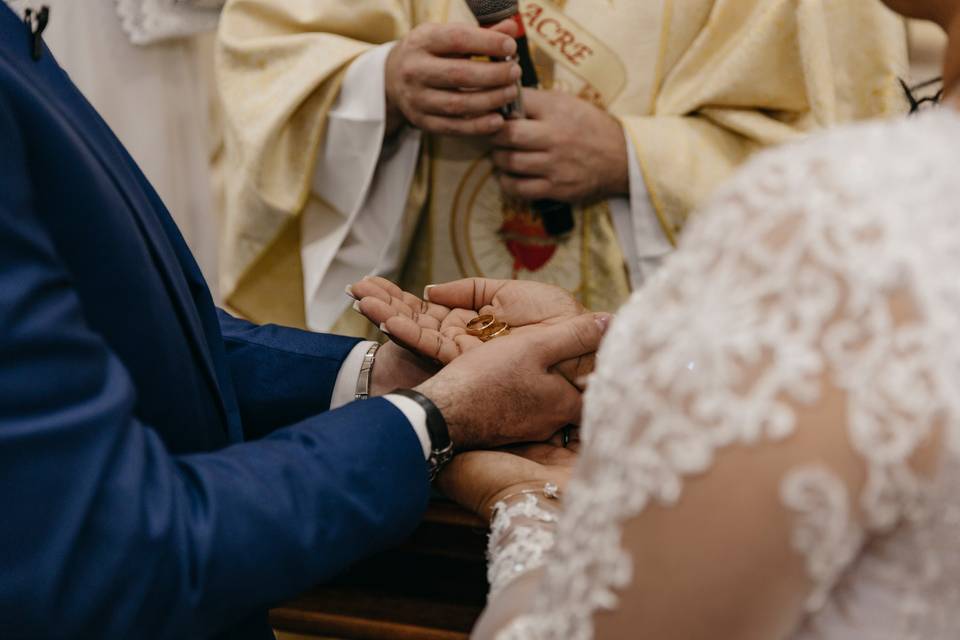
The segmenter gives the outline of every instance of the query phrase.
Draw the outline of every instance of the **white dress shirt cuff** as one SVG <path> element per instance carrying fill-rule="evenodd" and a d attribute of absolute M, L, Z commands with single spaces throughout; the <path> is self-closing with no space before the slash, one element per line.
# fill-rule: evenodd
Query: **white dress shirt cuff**
<path fill-rule="evenodd" d="M 365 354 L 375 342 L 369 341 L 361 341 L 355 346 L 344 360 L 338 373 L 331 398 L 330 406 L 331 410 L 341 407 L 355 400 L 358 378 Z M 429 458 L 431 451 L 431 444 L 426 425 L 426 411 L 416 402 L 403 396 L 395 395 L 387 395 L 383 397 L 390 402 L 405 415 L 420 442 L 425 461 Z"/>

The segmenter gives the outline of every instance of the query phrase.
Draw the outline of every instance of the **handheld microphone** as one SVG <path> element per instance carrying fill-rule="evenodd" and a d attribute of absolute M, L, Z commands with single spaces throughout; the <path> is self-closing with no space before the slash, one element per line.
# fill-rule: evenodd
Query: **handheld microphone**
<path fill-rule="evenodd" d="M 530 51 L 523 22 L 519 12 L 519 0 L 466 0 L 467 4 L 481 26 L 489 27 L 511 17 L 519 26 L 519 35 L 517 39 L 517 59 L 522 71 L 521 77 L 518 81 L 518 95 L 516 100 L 502 108 L 501 112 L 506 119 L 518 119 L 526 117 L 523 105 L 521 87 L 538 88 L 540 84 Z M 537 200 L 532 203 L 532 209 L 540 215 L 546 231 L 553 236 L 565 235 L 574 229 L 574 220 L 571 206 L 566 203 L 550 200 Z"/>

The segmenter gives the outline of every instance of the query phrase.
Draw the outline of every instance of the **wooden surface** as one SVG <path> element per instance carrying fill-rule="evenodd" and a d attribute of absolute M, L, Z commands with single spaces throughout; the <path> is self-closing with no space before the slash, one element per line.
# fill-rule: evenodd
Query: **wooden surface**
<path fill-rule="evenodd" d="M 430 507 L 424 521 L 411 538 L 402 546 L 364 561 L 328 585 L 318 586 L 298 598 L 271 611 L 271 623 L 278 632 L 298 635 L 286 637 L 346 640 L 464 640 L 483 607 L 487 590 L 485 557 L 486 532 L 484 523 L 474 516 L 448 503 L 435 503 Z"/>

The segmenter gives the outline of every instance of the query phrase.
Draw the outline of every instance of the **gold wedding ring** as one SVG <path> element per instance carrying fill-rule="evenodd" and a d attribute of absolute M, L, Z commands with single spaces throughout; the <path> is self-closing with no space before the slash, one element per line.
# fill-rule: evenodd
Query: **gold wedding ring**
<path fill-rule="evenodd" d="M 468 335 L 479 338 L 481 341 L 486 342 L 500 336 L 508 335 L 511 329 L 507 323 L 497 320 L 495 316 L 488 314 L 483 314 L 472 319 L 467 323 L 466 330 Z"/>
<path fill-rule="evenodd" d="M 495 316 L 487 314 L 483 315 L 479 315 L 471 320 L 467 323 L 467 334 L 476 337 L 481 337 L 489 332 L 490 328 L 494 326 L 497 322 Z"/>
<path fill-rule="evenodd" d="M 484 342 L 486 342 L 500 336 L 509 335 L 510 331 L 509 325 L 507 323 L 498 321 L 490 329 L 488 333 L 479 338 Z"/>

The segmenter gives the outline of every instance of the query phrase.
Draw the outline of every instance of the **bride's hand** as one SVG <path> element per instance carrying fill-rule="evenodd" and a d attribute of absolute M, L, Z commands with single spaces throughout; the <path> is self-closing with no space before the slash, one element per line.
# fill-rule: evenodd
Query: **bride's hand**
<path fill-rule="evenodd" d="M 421 299 L 385 279 L 373 277 L 365 279 L 351 286 L 352 295 L 358 300 L 357 310 L 387 333 L 391 340 L 424 357 L 445 365 L 464 352 L 482 344 L 481 339 L 467 334 L 467 323 L 477 315 L 490 314 L 509 324 L 513 332 L 530 331 L 538 326 L 561 322 L 586 311 L 569 292 L 559 287 L 528 281 L 500 280 L 473 278 L 427 287 L 428 300 Z M 593 370 L 594 359 L 593 354 L 560 364 L 557 368 L 567 379 L 576 384 Z"/>
<path fill-rule="evenodd" d="M 571 441 L 565 449 L 560 443 L 560 434 L 549 442 L 513 446 L 493 451 L 473 451 L 457 455 L 438 476 L 437 483 L 443 493 L 462 506 L 474 512 L 486 521 L 490 520 L 494 505 L 500 500 L 527 490 L 541 491 L 547 481 L 556 484 L 560 491 L 564 491 L 579 450 L 579 440 Z"/>

